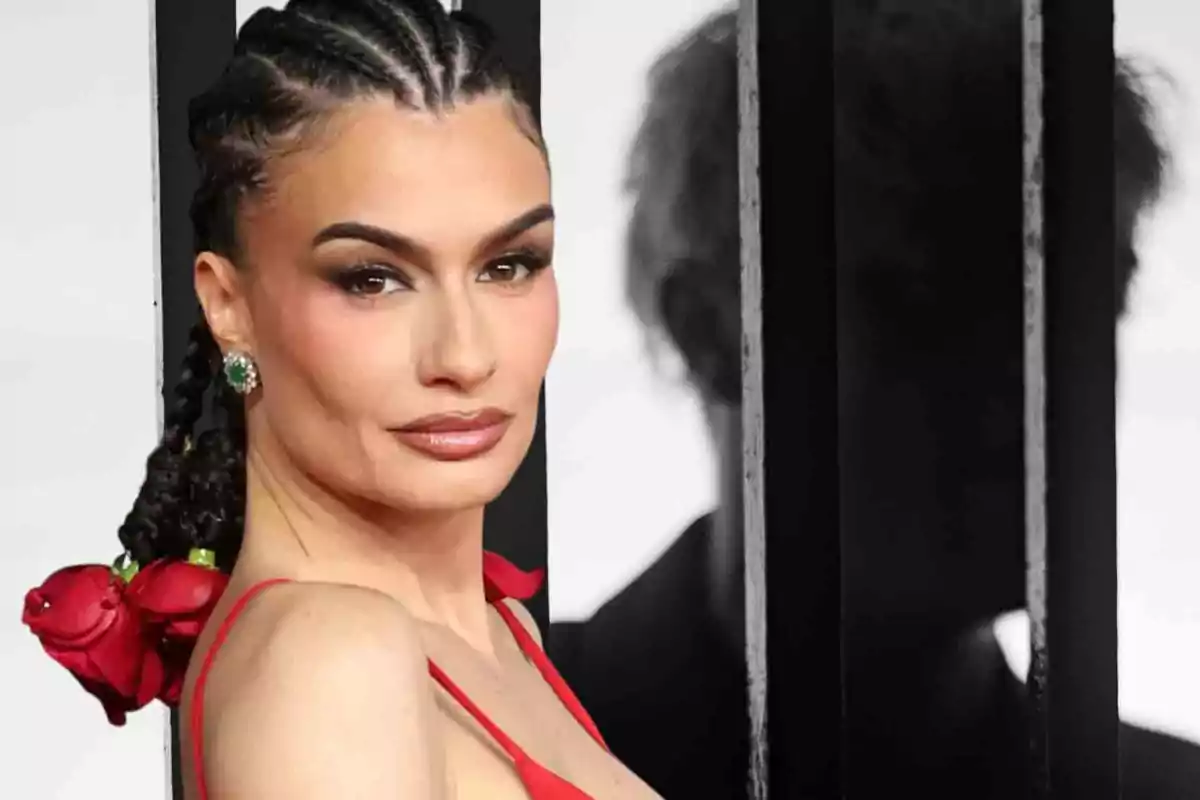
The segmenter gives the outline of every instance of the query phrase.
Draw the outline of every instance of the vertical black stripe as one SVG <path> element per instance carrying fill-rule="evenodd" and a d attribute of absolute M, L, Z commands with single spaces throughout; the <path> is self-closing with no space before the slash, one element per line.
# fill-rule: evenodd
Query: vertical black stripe
<path fill-rule="evenodd" d="M 1113 269 L 1115 261 L 1113 115 L 1113 6 L 1111 0 L 1058 0 L 1043 7 L 1045 203 L 1046 411 L 1045 696 L 1041 707 L 1048 736 L 1049 790 L 1055 800 L 1109 800 L 1119 797 L 1117 634 L 1117 548 L 1115 411 L 1116 355 L 1116 301 L 1114 280 L 1095 280 L 1096 273 Z"/>
<path fill-rule="evenodd" d="M 838 438 L 838 302 L 836 260 L 833 113 L 833 3 L 828 0 L 783 3 L 742 0 L 741 62 L 744 375 L 743 404 L 746 520 L 747 638 L 752 707 L 765 699 L 766 770 L 755 763 L 757 796 L 831 798 L 842 796 L 843 720 Z M 792 262 L 798 237 L 805 243 L 805 269 L 764 269 L 764 265 Z M 765 658 L 766 676 L 754 674 Z"/>
<path fill-rule="evenodd" d="M 487 547 L 509 558 L 524 568 L 546 567 L 548 537 L 545 416 L 546 393 L 543 388 L 536 432 L 528 454 L 508 488 L 488 509 L 485 519 L 485 540 Z M 541 71 L 540 20 L 541 0 L 462 0 L 461 9 L 487 22 L 495 34 L 500 56 L 513 74 L 519 90 L 532 106 L 533 113 L 540 119 Z M 549 629 L 548 596 L 549 578 L 545 588 L 528 606 L 543 633 Z"/>
<path fill-rule="evenodd" d="M 180 371 L 187 344 L 188 332 L 199 316 L 193 281 L 193 232 L 188 210 L 199 178 L 187 136 L 187 107 L 190 100 L 214 82 L 232 55 L 236 31 L 235 0 L 157 0 L 155 21 L 157 90 L 159 212 L 161 265 L 164 399 L 169 397 Z"/>
<path fill-rule="evenodd" d="M 187 108 L 189 100 L 212 84 L 232 55 L 236 31 L 236 3 L 232 0 L 157 0 L 155 7 L 155 36 L 158 167 L 158 206 L 160 238 L 162 344 L 164 401 L 168 398 L 180 374 L 189 331 L 199 317 L 193 284 L 193 234 L 188 210 L 199 179 L 187 135 Z M 180 800 L 184 797 L 180 760 L 178 712 L 171 711 L 172 784 L 174 797 Z"/>

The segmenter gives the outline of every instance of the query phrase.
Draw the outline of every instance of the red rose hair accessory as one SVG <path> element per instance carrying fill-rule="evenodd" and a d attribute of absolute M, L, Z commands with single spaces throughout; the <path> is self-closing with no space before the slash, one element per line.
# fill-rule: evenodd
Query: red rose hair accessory
<path fill-rule="evenodd" d="M 81 565 L 64 568 L 52 574 L 41 586 L 27 592 L 22 619 L 39 640 L 48 655 L 72 673 L 85 689 L 100 700 L 112 725 L 124 725 L 127 713 L 142 708 L 156 698 L 171 706 L 178 703 L 184 676 L 196 638 L 228 582 L 228 576 L 216 570 L 213 552 L 194 548 L 186 561 L 162 558 L 142 568 L 126 554 L 111 566 Z"/>

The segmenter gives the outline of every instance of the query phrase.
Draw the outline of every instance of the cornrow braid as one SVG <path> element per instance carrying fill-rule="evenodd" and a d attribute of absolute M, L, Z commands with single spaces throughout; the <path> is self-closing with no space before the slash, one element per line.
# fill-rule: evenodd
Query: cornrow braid
<path fill-rule="evenodd" d="M 459 11 L 451 15 L 456 22 L 454 55 L 455 69 L 453 80 L 459 90 L 469 96 L 485 91 L 491 87 L 499 87 L 511 91 L 517 92 L 494 46 L 494 35 L 489 27 L 475 15 Z"/>
<path fill-rule="evenodd" d="M 263 9 L 251 16 L 240 30 L 232 59 L 214 85 L 189 105 L 189 136 L 201 177 L 190 209 L 196 252 L 211 251 L 243 268 L 237 217 L 246 200 L 268 191 L 267 168 L 272 161 L 304 145 L 313 126 L 348 102 L 374 96 L 392 97 L 401 107 L 438 113 L 487 92 L 509 97 L 526 134 L 541 146 L 540 130 L 492 46 L 492 36 L 478 20 L 458 12 L 448 14 L 436 0 L 292 0 L 283 10 Z M 148 459 L 146 479 L 119 533 L 123 546 L 141 564 L 162 557 L 184 557 L 193 546 L 214 551 L 219 567 L 231 569 L 241 545 L 245 502 L 246 427 L 244 402 L 220 377 L 220 351 L 203 321 L 192 330 L 182 373 L 167 415 L 162 439 Z M 213 422 L 207 430 L 196 430 L 206 408 Z"/>
<path fill-rule="evenodd" d="M 436 95 L 440 103 L 451 102 L 456 88 L 453 78 L 455 49 L 458 41 L 453 33 L 452 17 L 445 16 L 436 0 L 428 0 L 428 2 L 415 2 L 409 12 L 431 33 L 425 45 L 425 54 L 432 68 L 431 72 L 438 78 L 435 83 Z M 377 1 L 376 5 L 386 5 Z"/>
<path fill-rule="evenodd" d="M 395 4 L 376 0 L 363 0 L 351 5 L 327 2 L 309 2 L 298 0 L 292 6 L 299 12 L 311 5 L 325 10 L 331 20 L 360 36 L 393 64 L 396 72 L 406 76 L 409 89 L 420 98 L 412 104 L 419 107 L 432 108 L 442 104 L 446 98 L 436 77 L 442 67 L 435 59 L 436 41 L 442 36 L 436 25 L 419 25 L 420 20 L 412 10 L 400 9 Z"/>
<path fill-rule="evenodd" d="M 267 8 L 252 16 L 242 29 L 239 40 L 249 55 L 259 57 L 278 70 L 276 77 L 282 88 L 293 93 L 304 93 L 307 89 L 299 81 L 308 81 L 320 88 L 323 81 L 343 82 L 352 86 L 359 82 L 388 87 L 408 101 L 412 91 L 404 72 L 396 69 L 391 59 L 368 40 L 351 30 L 344 29 L 327 20 L 300 13 L 292 14 L 287 24 L 279 24 L 277 17 L 286 13 Z M 330 66 L 341 66 L 341 71 L 331 73 Z"/>

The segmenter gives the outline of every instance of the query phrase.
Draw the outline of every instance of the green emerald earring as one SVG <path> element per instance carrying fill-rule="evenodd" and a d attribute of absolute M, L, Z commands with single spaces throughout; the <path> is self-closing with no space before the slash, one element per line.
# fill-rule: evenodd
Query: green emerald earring
<path fill-rule="evenodd" d="M 226 380 L 237 393 L 243 395 L 250 395 L 259 385 L 259 377 L 256 364 L 252 357 L 242 352 L 236 351 L 231 351 L 224 356 L 223 369 Z"/>

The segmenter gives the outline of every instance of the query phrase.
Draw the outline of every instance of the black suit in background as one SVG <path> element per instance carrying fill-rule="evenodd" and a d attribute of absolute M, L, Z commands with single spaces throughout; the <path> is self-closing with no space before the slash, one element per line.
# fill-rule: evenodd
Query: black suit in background
<path fill-rule="evenodd" d="M 551 657 L 596 722 L 615 754 L 668 800 L 746 798 L 748 729 L 742 656 L 730 647 L 710 618 L 704 582 L 709 517 L 695 522 L 658 561 L 584 622 L 552 623 L 547 643 Z M 877 708 L 876 720 L 887 720 L 888 735 L 880 737 L 877 730 L 852 733 L 847 744 L 853 762 L 849 800 L 919 797 L 928 800 L 1015 800 L 1029 796 L 1024 685 L 1014 676 L 988 627 L 967 643 L 975 693 L 969 718 L 944 729 L 934 715 L 947 699 L 923 675 L 918 653 L 880 661 L 881 673 L 857 679 L 862 691 L 870 691 L 888 705 Z M 1200 797 L 1200 746 L 1124 723 L 1121 732 L 1123 796 L 1126 800 L 1192 800 Z"/>

